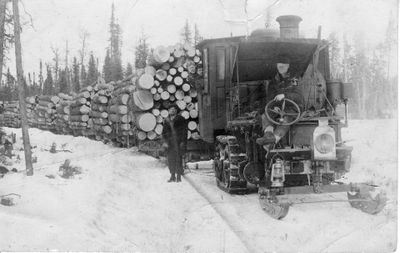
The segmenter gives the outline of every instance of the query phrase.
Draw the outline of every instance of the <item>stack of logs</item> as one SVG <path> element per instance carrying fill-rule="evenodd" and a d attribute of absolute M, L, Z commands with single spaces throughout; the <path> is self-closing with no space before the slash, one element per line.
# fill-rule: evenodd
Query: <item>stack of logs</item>
<path fill-rule="evenodd" d="M 121 81 L 106 83 L 99 79 L 98 83 L 85 87 L 74 97 L 61 93 L 57 96 L 36 96 L 27 98 L 29 125 L 44 129 L 55 129 L 58 133 L 71 134 L 92 137 L 99 140 L 116 142 L 124 146 L 135 144 L 136 140 L 142 141 L 159 139 L 162 133 L 164 120 L 168 116 L 168 109 L 175 103 L 179 109 L 179 113 L 188 121 L 188 139 L 200 140 L 199 130 L 197 92 L 194 80 L 202 76 L 202 64 L 200 51 L 188 44 L 177 44 L 171 47 L 157 47 L 150 56 L 145 69 L 138 69 L 129 77 Z M 15 121 L 19 124 L 9 123 L 19 118 L 17 103 L 5 105 L 8 124 L 16 127 L 20 125 L 20 121 Z"/>
<path fill-rule="evenodd" d="M 70 124 L 70 104 L 72 103 L 73 97 L 69 95 L 63 93 L 59 93 L 58 95 L 60 99 L 59 103 L 56 106 L 57 116 L 55 124 L 57 132 L 60 133 L 66 134 L 70 134 L 71 133 Z"/>
<path fill-rule="evenodd" d="M 108 113 L 108 105 L 111 98 L 111 94 L 114 88 L 111 84 L 107 84 L 100 82 L 94 86 L 95 91 L 91 103 L 91 110 L 89 115 L 93 122 L 93 130 L 96 140 L 101 140 L 103 141 L 108 139 L 108 135 L 111 134 L 112 130 L 110 123 L 108 119 L 109 114 Z"/>
<path fill-rule="evenodd" d="M 133 118 L 132 109 L 129 105 L 132 103 L 131 96 L 135 88 L 130 78 L 136 80 L 136 77 L 130 77 L 112 84 L 114 88 L 111 95 L 111 98 L 108 105 L 108 119 L 110 123 L 112 130 L 110 134 L 110 139 L 115 142 L 127 147 L 134 144 L 134 140 L 132 138 L 134 135 L 134 129 L 132 126 L 132 120 Z"/>
<path fill-rule="evenodd" d="M 81 89 L 80 92 L 74 98 L 70 104 L 70 127 L 74 135 L 78 135 L 87 136 L 87 131 L 91 126 L 89 119 L 89 114 L 91 110 L 90 105 L 91 107 L 91 99 L 93 92 L 93 86 L 88 86 Z"/>
<path fill-rule="evenodd" d="M 40 129 L 53 130 L 55 129 L 56 109 L 56 105 L 59 103 L 60 99 L 58 96 L 54 96 L 40 95 L 42 96 L 38 96 L 38 103 L 36 107 L 36 109 L 38 120 L 38 126 Z"/>
<path fill-rule="evenodd" d="M 37 96 L 30 96 L 32 97 L 27 97 L 26 100 L 27 114 L 28 122 L 29 126 L 34 127 L 38 127 L 38 115 L 36 109 L 37 104 L 38 100 Z"/>
<path fill-rule="evenodd" d="M 168 108 L 174 103 L 178 106 L 180 115 L 184 117 L 188 122 L 188 139 L 199 139 L 198 116 L 197 91 L 194 84 L 195 76 L 202 75 L 202 68 L 201 53 L 188 43 L 182 44 L 177 43 L 175 46 L 165 47 L 161 46 L 156 48 L 148 60 L 148 65 L 145 69 L 145 73 L 140 78 L 138 84 L 139 88 L 149 90 L 153 97 L 154 105 L 151 112 L 156 119 L 157 124 L 154 130 L 156 135 L 153 139 L 162 134 L 162 123 L 164 118 L 168 117 Z M 138 138 L 143 140 L 144 134 L 139 131 Z M 152 139 L 147 135 L 147 139 Z"/>
<path fill-rule="evenodd" d="M 4 105 L 4 115 L 2 125 L 9 127 L 12 127 L 17 128 L 21 126 L 21 121 L 19 111 L 19 102 L 17 101 L 12 101 L 10 102 L 6 102 Z"/>

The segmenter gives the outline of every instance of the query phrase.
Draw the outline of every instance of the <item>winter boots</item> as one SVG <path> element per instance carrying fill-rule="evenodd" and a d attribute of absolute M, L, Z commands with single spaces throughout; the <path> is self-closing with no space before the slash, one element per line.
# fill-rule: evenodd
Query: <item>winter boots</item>
<path fill-rule="evenodd" d="M 266 131 L 264 134 L 264 136 L 256 139 L 256 143 L 263 146 L 269 144 L 275 143 L 276 141 L 276 139 L 274 133 L 269 131 Z"/>

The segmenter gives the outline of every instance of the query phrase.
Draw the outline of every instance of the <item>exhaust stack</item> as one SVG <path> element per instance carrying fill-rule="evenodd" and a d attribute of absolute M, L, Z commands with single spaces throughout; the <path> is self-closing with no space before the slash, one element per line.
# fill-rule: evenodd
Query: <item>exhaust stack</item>
<path fill-rule="evenodd" d="M 279 16 L 276 20 L 280 25 L 280 37 L 283 38 L 289 39 L 294 38 L 298 38 L 299 36 L 299 24 L 302 20 L 302 18 L 298 16 L 294 15 L 285 15 L 283 16 Z"/>

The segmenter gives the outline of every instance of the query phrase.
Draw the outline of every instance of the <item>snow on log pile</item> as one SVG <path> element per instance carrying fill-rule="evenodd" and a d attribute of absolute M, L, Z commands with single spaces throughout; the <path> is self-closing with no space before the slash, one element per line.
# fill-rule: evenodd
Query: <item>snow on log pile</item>
<path fill-rule="evenodd" d="M 34 127 L 38 127 L 38 115 L 36 109 L 37 103 L 38 101 L 37 96 L 30 96 L 25 99 L 26 103 L 27 110 L 27 114 L 28 122 L 29 126 Z"/>
<path fill-rule="evenodd" d="M 57 115 L 55 124 L 56 128 L 56 131 L 59 133 L 68 134 L 72 133 L 69 125 L 70 117 L 70 104 L 72 103 L 73 97 L 69 95 L 63 93 L 59 93 L 58 96 L 60 99 L 59 103 L 56 105 L 56 109 Z"/>
<path fill-rule="evenodd" d="M 70 105 L 70 127 L 73 131 L 74 135 L 89 136 L 89 131 L 87 130 L 91 128 L 91 121 L 89 121 L 89 114 L 91 110 L 90 105 L 91 107 L 91 98 L 93 95 L 93 86 L 88 86 L 81 89 L 79 93 L 74 97 Z"/>
<path fill-rule="evenodd" d="M 38 116 L 38 127 L 41 129 L 50 130 L 54 130 L 55 128 L 56 112 L 56 105 L 59 103 L 60 99 L 58 96 L 44 95 L 40 95 L 42 96 L 38 96 L 38 103 L 36 107 L 36 109 Z"/>
<path fill-rule="evenodd" d="M 4 114 L 2 126 L 3 125 L 7 127 L 12 127 L 17 128 L 21 126 L 21 122 L 19 110 L 19 102 L 17 101 L 9 101 L 11 102 L 6 102 L 4 105 Z"/>
<path fill-rule="evenodd" d="M 94 87 L 94 94 L 91 101 L 91 110 L 89 114 L 90 118 L 93 123 L 92 128 L 94 132 L 95 138 L 97 140 L 104 140 L 108 139 L 108 135 L 112 132 L 111 123 L 108 119 L 109 114 L 108 111 L 108 105 L 111 98 L 112 91 L 114 90 L 114 86 L 111 84 L 107 84 L 103 81 L 104 82 L 98 82 Z"/>
<path fill-rule="evenodd" d="M 198 113 L 197 92 L 194 83 L 195 79 L 194 77 L 201 73 L 202 65 L 200 51 L 196 49 L 188 43 L 182 44 L 179 43 L 174 46 L 166 47 L 160 46 L 155 49 L 148 59 L 148 66 L 145 68 L 144 73 L 139 79 L 137 85 L 140 90 L 148 90 L 151 94 L 154 101 L 154 105 L 145 116 L 137 115 L 137 117 L 145 117 L 146 121 L 152 117 L 147 114 L 152 114 L 156 123 L 153 129 L 144 129 L 137 125 L 139 129 L 137 136 L 139 140 L 152 140 L 158 138 L 162 134 L 163 128 L 163 121 L 168 115 L 168 110 L 172 104 L 176 104 L 179 109 L 179 114 L 183 116 L 188 122 L 188 139 L 200 139 L 198 124 Z"/>

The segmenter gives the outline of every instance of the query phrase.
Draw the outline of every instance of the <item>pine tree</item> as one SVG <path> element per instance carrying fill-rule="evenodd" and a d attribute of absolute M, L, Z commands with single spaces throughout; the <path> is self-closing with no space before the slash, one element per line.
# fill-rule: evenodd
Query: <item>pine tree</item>
<path fill-rule="evenodd" d="M 110 37 L 109 41 L 110 43 L 109 49 L 111 66 L 110 71 L 111 69 L 111 80 L 118 81 L 116 80 L 121 80 L 123 77 L 123 73 L 121 56 L 122 34 L 121 30 L 120 25 L 116 23 L 114 13 L 114 2 L 112 5 L 112 9 L 111 20 L 109 25 Z"/>
<path fill-rule="evenodd" d="M 127 67 L 125 73 L 125 78 L 126 78 L 131 75 L 133 74 L 133 68 L 131 64 L 129 63 L 128 62 Z"/>
<path fill-rule="evenodd" d="M 81 65 L 80 78 L 80 82 L 81 86 L 84 86 L 85 81 L 86 83 L 87 74 L 86 69 L 84 64 Z"/>
<path fill-rule="evenodd" d="M 110 82 L 112 79 L 111 60 L 109 50 L 107 49 L 105 58 L 103 68 L 103 76 L 106 83 Z"/>
<path fill-rule="evenodd" d="M 203 39 L 203 38 L 200 34 L 197 24 L 195 24 L 194 27 L 194 46 L 196 47 Z"/>
<path fill-rule="evenodd" d="M 93 83 L 97 81 L 98 76 L 97 69 L 95 61 L 93 54 L 92 52 L 89 59 L 88 73 L 87 74 L 85 85 L 86 86 L 92 85 Z"/>
<path fill-rule="evenodd" d="M 75 92 L 79 92 L 80 88 L 79 71 L 79 67 L 76 56 L 75 58 L 74 56 L 73 60 L 73 64 L 72 69 L 73 73 L 72 86 L 73 84 L 72 90 Z"/>
<path fill-rule="evenodd" d="M 46 95 L 50 95 L 54 94 L 54 84 L 52 75 L 50 66 L 48 64 L 46 70 L 47 71 L 47 75 L 45 80 L 44 83 L 44 87 L 43 94 Z"/>
<path fill-rule="evenodd" d="M 135 67 L 138 68 L 144 68 L 146 65 L 146 61 L 149 54 L 149 46 L 147 42 L 147 37 L 142 28 L 142 32 L 135 49 Z"/>
<path fill-rule="evenodd" d="M 43 81 L 44 83 L 43 74 L 43 69 L 42 60 L 40 60 L 39 78 L 39 89 L 40 93 L 38 94 L 43 94 Z"/>
<path fill-rule="evenodd" d="M 59 88 L 59 92 L 64 93 L 68 93 L 68 85 L 67 80 L 66 69 L 60 71 Z"/>
<path fill-rule="evenodd" d="M 192 38 L 192 31 L 191 31 L 188 19 L 187 18 L 184 27 L 182 28 L 181 35 L 181 39 L 183 43 L 187 43 L 191 44 L 193 43 Z"/>

